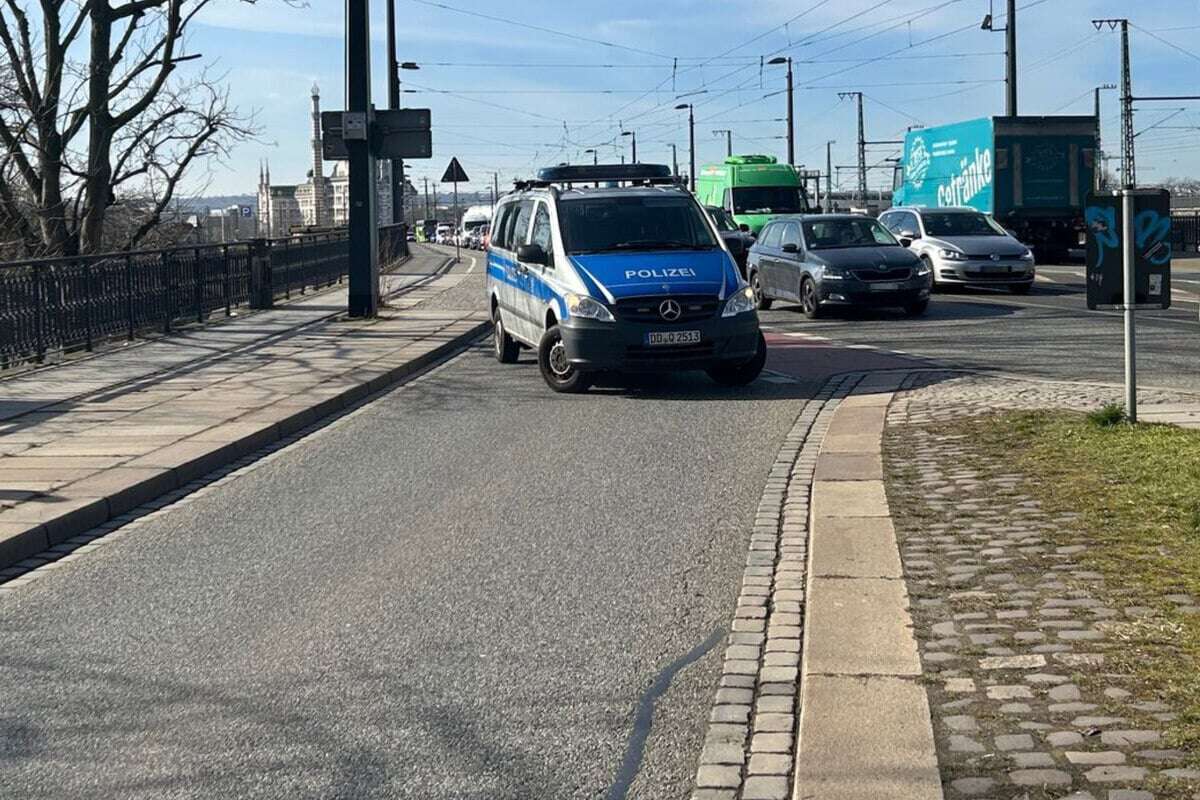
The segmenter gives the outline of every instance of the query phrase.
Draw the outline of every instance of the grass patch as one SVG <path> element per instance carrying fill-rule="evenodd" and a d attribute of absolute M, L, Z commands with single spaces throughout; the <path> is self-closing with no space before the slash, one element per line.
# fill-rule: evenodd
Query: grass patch
<path fill-rule="evenodd" d="M 1200 432 L 1159 425 L 1122 425 L 1124 410 L 1114 406 L 1086 416 L 1067 412 L 1016 412 L 960 421 L 953 432 L 969 435 L 972 449 L 993 468 L 1021 472 L 1028 477 L 1027 491 L 1040 500 L 1047 511 L 1079 513 L 1062 537 L 1088 544 L 1088 550 L 1078 555 L 1081 565 L 1104 574 L 1106 599 L 1116 607 L 1143 605 L 1154 609 L 1145 619 L 1112 623 L 1105 672 L 1117 671 L 1134 677 L 1134 688 L 1141 697 L 1160 697 L 1180 714 L 1166 729 L 1171 744 L 1198 756 L 1200 743 L 1200 616 L 1182 613 L 1165 595 L 1187 594 L 1200 598 Z"/>
<path fill-rule="evenodd" d="M 1117 403 L 1110 403 L 1097 410 L 1087 414 L 1088 421 L 1093 425 L 1099 427 L 1112 427 L 1127 421 L 1127 416 L 1123 404 Z"/>

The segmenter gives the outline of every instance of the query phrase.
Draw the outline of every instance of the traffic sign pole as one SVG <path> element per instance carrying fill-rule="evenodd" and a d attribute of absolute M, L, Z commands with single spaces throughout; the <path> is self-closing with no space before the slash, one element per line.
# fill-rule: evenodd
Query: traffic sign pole
<path fill-rule="evenodd" d="M 454 235 L 456 255 L 455 258 L 455 263 L 458 263 L 460 258 L 460 237 L 458 227 L 459 211 L 458 213 L 459 204 L 457 188 L 457 181 L 453 182 L 454 200 L 455 235 Z"/>
<path fill-rule="evenodd" d="M 343 134 L 349 157 L 349 271 L 348 311 L 351 317 L 374 317 L 378 311 L 379 297 L 375 162 L 370 139 L 371 129 L 369 0 L 346 0 L 346 87 L 347 113 L 343 115 Z"/>
<path fill-rule="evenodd" d="M 1124 331 L 1125 385 L 1125 403 L 1127 416 L 1130 423 L 1137 423 L 1136 357 L 1136 346 L 1134 310 L 1136 302 L 1135 273 L 1134 194 L 1128 187 L 1122 190 L 1122 222 Z"/>

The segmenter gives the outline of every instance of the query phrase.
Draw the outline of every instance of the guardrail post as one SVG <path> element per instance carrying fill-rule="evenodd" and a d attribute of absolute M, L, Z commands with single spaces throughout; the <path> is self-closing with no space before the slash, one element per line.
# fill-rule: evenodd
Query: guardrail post
<path fill-rule="evenodd" d="M 225 310 L 226 317 L 231 317 L 231 272 L 229 256 L 229 247 L 227 244 L 222 246 L 223 264 L 223 287 Z"/>
<path fill-rule="evenodd" d="M 200 249 L 197 247 L 193 249 L 193 276 L 195 283 L 194 294 L 194 298 L 196 309 L 196 322 L 203 323 L 205 319 L 204 296 L 204 277 L 206 270 L 200 256 Z"/>
<path fill-rule="evenodd" d="M 93 330 L 92 305 L 93 287 L 91 265 L 85 262 L 83 267 L 84 290 L 83 294 L 85 325 L 85 350 L 90 353 L 93 349 Z"/>
<path fill-rule="evenodd" d="M 35 316 L 35 346 L 36 352 L 35 361 L 40 364 L 44 361 L 46 353 L 45 335 L 44 328 L 46 298 L 44 292 L 43 267 L 35 264 L 33 268 L 34 286 Z"/>
<path fill-rule="evenodd" d="M 163 251 L 159 259 L 162 276 L 163 298 L 163 333 L 170 333 L 171 329 L 174 310 L 174 296 L 170 266 L 170 251 Z"/>
<path fill-rule="evenodd" d="M 127 253 L 125 257 L 125 280 L 127 335 L 128 340 L 133 340 L 135 336 L 134 291 L 132 255 Z"/>
<path fill-rule="evenodd" d="M 273 293 L 271 269 L 271 246 L 268 240 L 259 238 L 251 241 L 249 254 L 250 274 L 250 308 L 255 309 L 268 309 L 273 307 Z"/>

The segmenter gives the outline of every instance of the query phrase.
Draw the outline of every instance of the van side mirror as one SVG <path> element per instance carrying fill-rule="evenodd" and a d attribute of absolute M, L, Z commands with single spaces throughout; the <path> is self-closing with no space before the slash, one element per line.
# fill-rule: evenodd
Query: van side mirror
<path fill-rule="evenodd" d="M 795 243 L 790 242 L 782 245 L 781 252 L 788 253 L 799 253 L 799 246 Z"/>
<path fill-rule="evenodd" d="M 898 239 L 900 244 L 904 247 L 909 247 L 913 244 L 913 239 L 902 235 Z"/>
<path fill-rule="evenodd" d="M 524 263 L 529 263 L 546 265 L 548 261 L 547 255 L 543 248 L 537 244 L 525 244 L 519 246 L 517 250 L 517 261 Z"/>
<path fill-rule="evenodd" d="M 738 225 L 739 230 L 745 233 L 750 233 L 750 228 L 748 224 L 743 223 Z"/>

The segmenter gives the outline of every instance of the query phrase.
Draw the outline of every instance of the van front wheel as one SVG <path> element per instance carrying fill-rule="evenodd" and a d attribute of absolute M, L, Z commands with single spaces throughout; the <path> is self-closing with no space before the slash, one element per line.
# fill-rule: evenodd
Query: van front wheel
<path fill-rule="evenodd" d="M 708 369 L 707 373 L 714 382 L 724 386 L 744 386 L 750 384 L 761 374 L 766 362 L 767 350 L 765 338 L 760 331 L 758 338 L 758 347 L 755 354 L 748 361 L 731 365 L 722 365 Z"/>
<path fill-rule="evenodd" d="M 586 391 L 590 384 L 589 377 L 569 362 L 559 327 L 553 324 L 543 335 L 538 346 L 538 361 L 542 376 L 552 390 L 562 393 L 580 393 Z"/>

